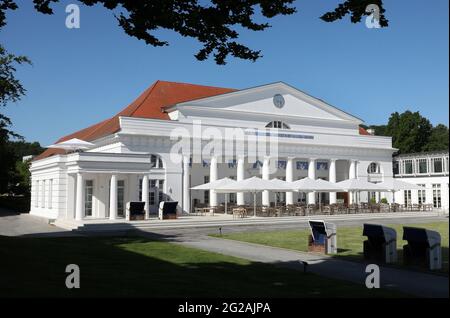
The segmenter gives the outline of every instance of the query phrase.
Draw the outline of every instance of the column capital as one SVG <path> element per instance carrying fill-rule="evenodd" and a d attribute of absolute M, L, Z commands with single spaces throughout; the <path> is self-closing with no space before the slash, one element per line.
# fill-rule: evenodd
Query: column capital
<path fill-rule="evenodd" d="M 311 162 L 318 160 L 317 158 L 308 158 L 308 161 Z"/>
<path fill-rule="evenodd" d="M 331 162 L 335 162 L 340 159 L 334 158 L 330 158 L 329 161 Z"/>
<path fill-rule="evenodd" d="M 292 156 L 288 156 L 287 159 L 288 161 L 292 161 L 296 159 L 298 157 Z"/>

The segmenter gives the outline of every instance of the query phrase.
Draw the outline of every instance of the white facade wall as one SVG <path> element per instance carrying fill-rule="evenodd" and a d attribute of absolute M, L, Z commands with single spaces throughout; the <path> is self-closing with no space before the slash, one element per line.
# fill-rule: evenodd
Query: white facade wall
<path fill-rule="evenodd" d="M 442 176 L 438 177 L 431 176 L 429 177 L 404 177 L 400 180 L 407 182 L 418 185 L 425 185 L 426 191 L 425 189 L 426 199 L 425 203 L 429 204 L 433 204 L 433 184 L 440 185 L 441 195 L 441 209 L 447 211 L 449 210 L 449 177 Z M 398 191 L 395 195 L 395 200 L 397 203 L 404 204 L 405 200 L 405 191 Z M 418 190 L 411 190 L 411 204 L 418 204 Z"/>

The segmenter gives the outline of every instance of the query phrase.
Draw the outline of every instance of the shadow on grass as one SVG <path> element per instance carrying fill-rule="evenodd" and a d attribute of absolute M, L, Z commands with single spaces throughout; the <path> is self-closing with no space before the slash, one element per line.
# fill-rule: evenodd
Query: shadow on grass
<path fill-rule="evenodd" d="M 367 289 L 362 285 L 330 279 L 288 268 L 298 266 L 298 262 L 287 262 L 282 264 L 283 268 L 270 264 L 258 263 L 169 243 L 178 241 L 177 236 L 151 234 L 146 237 L 80 237 L 38 238 L 30 236 L 18 237 L 0 237 L 0 255 L 1 263 L 0 280 L 2 284 L 0 291 L 0 297 L 391 297 L 405 296 L 394 291 Z M 68 264 L 76 264 L 80 267 L 81 289 L 66 289 L 65 284 L 66 274 L 65 269 Z"/>

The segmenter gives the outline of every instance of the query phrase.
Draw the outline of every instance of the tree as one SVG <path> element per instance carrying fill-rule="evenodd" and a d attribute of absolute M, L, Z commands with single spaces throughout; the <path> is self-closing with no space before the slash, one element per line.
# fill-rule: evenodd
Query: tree
<path fill-rule="evenodd" d="M 371 125 L 367 128 L 375 130 L 374 131 L 374 134 L 378 136 L 386 136 L 386 130 L 387 126 L 385 125 Z"/>
<path fill-rule="evenodd" d="M 428 143 L 424 146 L 423 150 L 426 151 L 437 151 L 448 150 L 449 148 L 449 128 L 446 126 L 442 124 L 438 124 L 438 125 L 432 128 L 431 135 L 430 135 Z"/>
<path fill-rule="evenodd" d="M 419 112 L 404 111 L 401 115 L 397 112 L 391 114 L 386 129 L 386 134 L 391 137 L 392 135 L 393 147 L 399 149 L 399 153 L 411 153 L 423 151 L 428 142 L 432 130 L 432 126 L 428 119 L 421 116 Z"/>
<path fill-rule="evenodd" d="M 19 81 L 15 76 L 16 66 L 22 64 L 26 63 L 30 64 L 30 62 L 25 56 L 16 56 L 7 52 L 0 44 L 0 107 L 5 107 L 10 102 L 17 102 L 24 95 L 26 91 Z M 16 156 L 10 144 L 10 138 L 22 139 L 22 137 L 10 130 L 11 120 L 6 116 L 0 113 L 0 193 L 3 193 L 7 191 L 15 168 Z"/>
<path fill-rule="evenodd" d="M 168 42 L 157 38 L 154 34 L 155 30 L 162 29 L 171 30 L 185 37 L 193 38 L 200 42 L 203 46 L 195 56 L 199 60 L 205 60 L 212 55 L 217 64 L 224 64 L 228 55 L 247 60 L 255 61 L 262 56 L 261 51 L 251 49 L 245 45 L 236 41 L 239 36 L 238 28 L 247 29 L 253 31 L 261 31 L 270 27 L 269 22 L 259 23 L 254 20 L 256 11 L 260 12 L 263 17 L 268 19 L 281 15 L 291 15 L 297 11 L 292 5 L 295 0 L 213 0 L 209 1 L 187 0 L 77 0 L 88 7 L 99 3 L 109 10 L 113 11 L 120 27 L 129 35 L 156 47 L 168 45 Z M 368 5 L 374 4 L 379 7 L 379 23 L 382 28 L 388 26 L 388 21 L 385 17 L 382 0 L 346 0 L 333 10 L 324 14 L 321 19 L 327 22 L 332 22 L 349 15 L 352 23 L 359 23 L 362 17 L 371 14 L 365 10 Z M 17 0 L 0 0 L 0 28 L 6 24 L 6 11 L 18 9 Z M 58 0 L 32 0 L 37 11 L 46 14 L 53 14 L 51 4 L 60 2 Z"/>

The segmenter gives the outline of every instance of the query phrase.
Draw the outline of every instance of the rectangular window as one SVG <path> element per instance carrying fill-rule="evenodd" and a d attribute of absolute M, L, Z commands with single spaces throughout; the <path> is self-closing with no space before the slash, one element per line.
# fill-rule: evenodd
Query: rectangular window
<path fill-rule="evenodd" d="M 92 216 L 92 211 L 93 203 L 92 198 L 93 200 L 93 180 L 85 180 L 85 216 Z"/>
<path fill-rule="evenodd" d="M 418 190 L 418 203 L 421 204 L 425 204 L 426 202 L 426 193 L 425 189 L 421 190 Z M 423 184 L 419 184 L 419 186 L 425 187 L 425 185 Z"/>
<path fill-rule="evenodd" d="M 407 206 L 411 204 L 411 190 L 404 190 L 404 205 Z"/>
<path fill-rule="evenodd" d="M 412 160 L 404 160 L 404 174 L 413 174 L 413 165 Z"/>
<path fill-rule="evenodd" d="M 286 160 L 278 160 L 277 163 L 277 168 L 280 169 L 286 170 L 287 162 Z"/>
<path fill-rule="evenodd" d="M 308 170 L 308 162 L 304 161 L 298 161 L 297 160 L 296 165 L 297 170 Z"/>
<path fill-rule="evenodd" d="M 428 172 L 428 170 L 427 159 L 418 159 L 418 173 L 423 174 L 429 173 Z"/>
<path fill-rule="evenodd" d="M 150 193 L 149 191 L 149 205 L 155 205 L 156 202 L 155 197 L 155 191 L 151 191 Z"/>
<path fill-rule="evenodd" d="M 258 169 L 262 168 L 263 164 L 261 161 L 257 160 L 253 163 L 252 168 L 254 169 Z"/>
<path fill-rule="evenodd" d="M 319 171 L 323 170 L 321 171 L 324 171 L 328 170 L 328 162 L 317 162 L 317 170 Z"/>
<path fill-rule="evenodd" d="M 209 204 L 209 191 L 203 191 L 204 193 L 204 202 L 205 204 Z M 209 183 L 210 178 L 208 177 L 210 176 L 204 176 L 204 184 Z"/>
<path fill-rule="evenodd" d="M 433 207 L 436 208 L 441 208 L 441 185 L 439 184 L 432 184 L 433 194 Z"/>
<path fill-rule="evenodd" d="M 399 163 L 398 161 L 394 161 L 393 164 L 393 173 L 394 175 L 398 175 L 399 173 Z"/>
<path fill-rule="evenodd" d="M 229 202 L 233 204 L 236 204 L 236 193 L 230 193 L 229 196 Z"/>
<path fill-rule="evenodd" d="M 118 180 L 117 183 L 117 206 L 118 216 L 124 216 L 125 214 L 125 206 L 124 202 L 125 188 L 125 184 L 124 180 Z"/>
<path fill-rule="evenodd" d="M 164 195 L 164 180 L 159 180 L 158 183 L 158 198 L 159 202 L 163 201 L 165 200 Z"/>
<path fill-rule="evenodd" d="M 432 158 L 433 168 L 433 172 L 436 173 L 442 173 L 443 171 L 443 163 L 442 158 Z"/>
<path fill-rule="evenodd" d="M 45 208 L 45 198 L 46 186 L 46 182 L 47 181 L 43 180 L 41 182 L 41 207 L 44 208 Z"/>
<path fill-rule="evenodd" d="M 233 160 L 228 161 L 228 166 L 229 168 L 233 168 L 237 166 L 237 162 L 234 158 Z"/>
<path fill-rule="evenodd" d="M 52 209 L 53 189 L 53 179 L 51 179 L 49 180 L 48 193 L 48 202 L 47 204 L 49 209 Z"/>
<path fill-rule="evenodd" d="M 36 180 L 35 183 L 35 188 L 34 192 L 35 190 L 34 202 L 34 206 L 37 207 L 39 206 L 39 185 L 40 187 L 39 181 Z"/>

